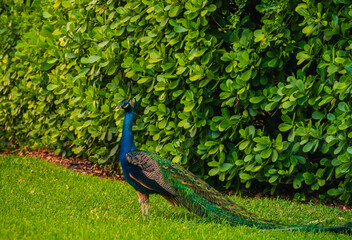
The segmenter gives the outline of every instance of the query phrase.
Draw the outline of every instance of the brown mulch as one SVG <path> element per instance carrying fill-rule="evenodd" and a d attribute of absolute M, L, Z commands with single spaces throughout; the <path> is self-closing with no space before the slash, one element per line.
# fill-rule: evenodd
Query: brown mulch
<path fill-rule="evenodd" d="M 75 157 L 65 157 L 58 155 L 51 151 L 47 149 L 29 150 L 22 149 L 18 149 L 10 152 L 0 152 L 0 155 L 9 155 L 11 154 L 23 156 L 22 155 L 33 157 L 37 157 L 57 165 L 62 166 L 79 173 L 101 177 L 120 181 L 124 181 L 124 177 L 118 168 L 114 169 L 108 166 L 99 165 L 98 163 L 91 162 L 86 159 L 82 159 Z M 340 209 L 344 211 L 352 211 L 352 205 L 347 205 L 340 201 L 322 200 L 315 197 L 307 197 L 305 203 L 317 204 L 321 204 L 329 207 L 336 208 Z M 276 195 L 270 196 L 259 193 L 254 191 L 245 190 L 242 195 L 250 198 L 266 198 L 275 199 L 278 197 Z M 292 194 L 285 193 L 281 193 L 279 198 L 292 201 Z M 222 193 L 229 195 L 235 195 L 234 191 L 225 191 Z"/>
<path fill-rule="evenodd" d="M 108 166 L 99 165 L 98 163 L 91 162 L 86 159 L 82 159 L 75 157 L 65 157 L 58 155 L 51 151 L 47 149 L 29 150 L 21 150 L 17 150 L 10 152 L 6 152 L 0 153 L 0 155 L 6 155 L 13 154 L 22 156 L 23 155 L 33 157 L 37 157 L 52 163 L 58 165 L 62 166 L 79 173 L 101 177 L 122 181 L 125 179 L 119 169 L 113 169 Z"/>

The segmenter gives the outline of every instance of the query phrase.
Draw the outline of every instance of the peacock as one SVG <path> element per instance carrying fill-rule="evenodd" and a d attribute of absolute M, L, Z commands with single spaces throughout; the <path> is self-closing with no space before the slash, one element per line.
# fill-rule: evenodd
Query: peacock
<path fill-rule="evenodd" d="M 165 198 L 173 207 L 181 205 L 189 211 L 194 213 L 210 221 L 226 222 L 232 225 L 245 225 L 265 229 L 294 230 L 304 230 L 333 231 L 335 232 L 352 229 L 352 222 L 342 225 L 325 227 L 294 225 L 284 225 L 274 221 L 270 221 L 259 217 L 233 202 L 191 172 L 176 164 L 165 159 L 156 153 L 137 149 L 134 143 L 132 131 L 133 119 L 133 102 L 124 102 L 117 108 L 121 108 L 125 111 L 121 141 L 120 154 L 121 167 L 126 181 L 136 190 L 141 208 L 142 214 L 148 215 L 149 197 L 150 194 L 158 194 Z"/>

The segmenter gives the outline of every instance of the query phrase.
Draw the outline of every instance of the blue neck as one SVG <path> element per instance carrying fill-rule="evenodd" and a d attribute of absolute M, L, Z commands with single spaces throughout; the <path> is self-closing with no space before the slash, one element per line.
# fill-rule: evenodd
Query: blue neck
<path fill-rule="evenodd" d="M 129 152 L 137 149 L 133 141 L 132 129 L 133 121 L 133 112 L 132 110 L 130 111 L 125 111 L 124 121 L 123 126 L 121 142 L 120 155 L 120 160 L 122 165 L 124 166 L 126 162 L 125 158 L 125 154 Z"/>

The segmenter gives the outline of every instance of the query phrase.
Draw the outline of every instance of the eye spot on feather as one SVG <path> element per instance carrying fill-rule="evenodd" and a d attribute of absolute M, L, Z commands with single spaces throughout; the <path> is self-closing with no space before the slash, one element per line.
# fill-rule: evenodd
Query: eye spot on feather
<path fill-rule="evenodd" d="M 185 185 L 191 185 L 189 183 L 183 180 L 180 182 Z"/>

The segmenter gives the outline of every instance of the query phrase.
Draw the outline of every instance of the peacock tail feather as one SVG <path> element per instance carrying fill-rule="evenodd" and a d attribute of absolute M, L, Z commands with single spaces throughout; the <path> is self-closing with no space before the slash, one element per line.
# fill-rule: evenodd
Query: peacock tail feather
<path fill-rule="evenodd" d="M 236 204 L 220 193 L 204 181 L 189 171 L 178 165 L 165 159 L 156 153 L 145 151 L 141 151 L 146 153 L 151 159 L 155 160 L 160 169 L 163 178 L 176 192 L 176 201 L 190 211 L 210 221 L 215 221 L 220 222 L 225 221 L 232 225 L 241 225 L 254 226 L 263 229 L 297 230 L 309 230 L 338 231 L 348 229 L 352 229 L 352 224 L 350 223 L 343 225 L 328 227 L 305 226 L 297 225 L 284 225 L 275 221 L 271 221 L 261 218 L 242 207 Z"/>

